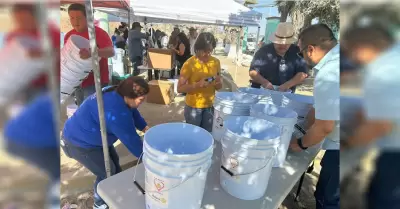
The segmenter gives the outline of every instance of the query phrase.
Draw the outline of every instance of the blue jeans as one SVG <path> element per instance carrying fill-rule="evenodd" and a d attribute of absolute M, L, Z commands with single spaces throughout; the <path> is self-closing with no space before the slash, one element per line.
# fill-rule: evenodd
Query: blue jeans
<path fill-rule="evenodd" d="M 368 209 L 396 209 L 400 208 L 400 167 L 397 163 L 400 158 L 400 153 L 395 151 L 391 152 L 383 151 L 377 159 L 376 164 L 375 172 L 372 178 L 367 195 L 368 205 Z"/>
<path fill-rule="evenodd" d="M 318 182 L 316 186 L 316 190 L 314 194 L 316 201 L 316 209 L 340 209 L 340 195 L 339 174 L 340 150 L 326 150 L 323 158 L 321 162 L 321 170 Z"/>
<path fill-rule="evenodd" d="M 186 122 L 187 123 L 198 126 L 210 132 L 212 131 L 213 119 L 213 109 L 212 107 L 208 108 L 194 108 L 187 105 L 186 105 L 184 109 L 184 115 Z"/>
<path fill-rule="evenodd" d="M 11 141 L 6 141 L 6 149 L 9 154 L 22 159 L 28 163 L 38 168 L 46 174 L 48 175 L 50 182 L 47 195 L 47 204 L 53 208 L 60 205 L 59 192 L 59 188 L 58 191 L 54 191 L 54 187 L 57 188 L 60 178 L 60 159 L 59 148 L 55 147 L 43 148 L 34 148 L 21 144 L 15 143 Z"/>
<path fill-rule="evenodd" d="M 63 148 L 65 154 L 69 157 L 74 159 L 80 163 L 89 170 L 97 177 L 94 186 L 94 204 L 99 205 L 105 204 L 102 198 L 98 195 L 97 190 L 97 186 L 100 181 L 104 180 L 107 176 L 105 168 L 104 155 L 102 147 L 94 148 L 83 148 L 72 144 L 66 140 L 62 139 L 61 147 Z M 116 174 L 122 171 L 119 162 L 119 157 L 114 147 L 115 146 L 109 146 L 110 163 L 111 175 Z"/>

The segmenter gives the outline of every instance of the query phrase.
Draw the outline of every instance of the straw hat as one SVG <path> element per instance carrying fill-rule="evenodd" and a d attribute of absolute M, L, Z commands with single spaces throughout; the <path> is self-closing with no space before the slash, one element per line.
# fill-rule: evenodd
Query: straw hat
<path fill-rule="evenodd" d="M 269 38 L 269 39 L 272 43 L 279 44 L 291 44 L 295 42 L 296 40 L 294 30 L 292 23 L 285 22 L 283 23 L 279 23 L 276 30 Z"/>

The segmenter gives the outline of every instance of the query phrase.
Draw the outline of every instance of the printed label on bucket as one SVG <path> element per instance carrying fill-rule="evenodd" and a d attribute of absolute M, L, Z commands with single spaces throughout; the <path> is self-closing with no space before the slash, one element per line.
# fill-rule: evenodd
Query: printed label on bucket
<path fill-rule="evenodd" d="M 236 157 L 232 156 L 230 156 L 227 160 L 226 157 L 223 155 L 222 154 L 223 159 L 222 163 L 224 167 L 230 171 L 235 174 L 237 174 L 239 165 L 239 161 Z M 240 178 L 240 176 L 231 176 L 231 177 L 236 180 L 238 181 Z M 225 171 L 221 170 L 221 172 L 227 172 Z M 228 173 L 225 174 L 230 176 Z"/>
<path fill-rule="evenodd" d="M 220 115 L 219 111 L 216 111 L 214 112 L 215 116 L 215 120 L 214 125 L 216 129 L 222 129 L 223 127 L 223 120 L 222 115 Z"/>
<path fill-rule="evenodd" d="M 160 208 L 168 208 L 169 199 L 168 198 L 168 191 L 164 191 L 167 190 L 167 185 L 169 184 L 168 180 L 165 179 L 153 174 L 150 172 L 146 172 L 146 178 L 145 176 L 146 182 L 146 191 L 150 191 L 145 193 L 152 202 L 145 203 L 150 209 L 152 205 L 153 206 Z"/>

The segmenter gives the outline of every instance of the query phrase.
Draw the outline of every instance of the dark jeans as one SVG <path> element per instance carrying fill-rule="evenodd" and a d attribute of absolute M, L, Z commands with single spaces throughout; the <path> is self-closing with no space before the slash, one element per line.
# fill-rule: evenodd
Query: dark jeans
<path fill-rule="evenodd" d="M 148 71 L 148 79 L 149 81 L 153 80 L 153 70 L 154 72 L 154 78 L 157 80 L 161 79 L 160 78 L 160 70 L 155 70 L 151 69 L 149 70 Z"/>
<path fill-rule="evenodd" d="M 321 162 L 321 170 L 318 182 L 316 186 L 316 190 L 314 194 L 316 201 L 316 209 L 340 209 L 340 195 L 339 174 L 340 150 L 326 150 L 323 158 Z"/>
<path fill-rule="evenodd" d="M 87 87 L 83 88 L 81 88 L 81 87 L 77 89 L 76 90 L 74 93 L 75 98 L 75 102 L 79 107 L 82 104 L 85 99 L 96 92 L 95 85 Z M 102 88 L 108 86 L 108 84 L 102 84 L 101 86 Z"/>
<path fill-rule="evenodd" d="M 97 192 L 97 186 L 100 181 L 104 180 L 107 176 L 105 168 L 104 155 L 102 147 L 96 148 L 84 148 L 74 145 L 67 141 L 68 140 L 63 139 L 61 145 L 63 149 L 65 154 L 69 157 L 74 159 L 80 163 L 93 173 L 97 177 L 94 186 L 94 203 L 97 205 L 101 205 L 106 203 L 102 199 Z M 117 174 L 122 171 L 119 162 L 119 157 L 114 147 L 113 146 L 109 146 L 110 163 L 111 175 Z"/>
<path fill-rule="evenodd" d="M 7 151 L 9 154 L 22 159 L 28 163 L 38 168 L 42 171 L 48 175 L 50 182 L 47 193 L 47 207 L 51 208 L 55 208 L 60 205 L 60 192 L 59 188 L 60 174 L 60 159 L 59 148 L 56 147 L 52 148 L 34 148 L 20 144 L 12 142 L 13 141 L 7 141 L 5 146 Z"/>
<path fill-rule="evenodd" d="M 138 66 L 142 65 L 143 61 L 143 58 L 139 56 L 133 58 L 131 58 L 131 61 L 133 65 L 133 76 L 138 76 L 140 73 L 140 69 L 139 71 Z"/>
<path fill-rule="evenodd" d="M 376 164 L 375 172 L 372 178 L 367 195 L 368 205 L 368 209 L 400 209 L 400 166 L 397 164 L 400 158 L 400 153 L 395 151 L 391 152 L 383 151 L 377 159 Z"/>

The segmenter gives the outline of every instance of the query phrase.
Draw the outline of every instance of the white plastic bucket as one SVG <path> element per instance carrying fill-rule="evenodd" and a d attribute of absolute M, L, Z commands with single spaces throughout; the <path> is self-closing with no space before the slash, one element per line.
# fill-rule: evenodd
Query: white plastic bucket
<path fill-rule="evenodd" d="M 267 104 L 273 104 L 277 106 L 281 106 L 287 103 L 289 101 L 288 100 L 285 95 L 291 94 L 291 89 L 287 92 L 280 92 L 278 91 L 261 88 L 260 88 L 243 87 L 238 89 L 238 91 L 244 93 L 254 95 L 259 99 L 258 103 Z"/>
<path fill-rule="evenodd" d="M 208 169 L 211 165 L 214 141 L 211 134 L 202 128 L 190 124 L 182 123 L 168 123 L 159 125 L 153 127 L 147 131 L 144 137 L 144 150 L 143 161 L 145 168 L 145 195 L 146 209 L 178 209 L 187 208 L 200 209 L 203 196 Z"/>
<path fill-rule="evenodd" d="M 36 48 L 40 47 L 37 40 L 27 37 L 22 37 L 20 38 L 15 38 L 11 41 L 3 46 L 0 50 L 0 60 L 1 64 L 0 69 L 0 88 L 1 92 L 0 97 L 0 104 L 5 104 L 10 102 L 10 98 L 14 98 L 17 92 L 29 85 L 33 79 L 34 79 L 46 70 L 46 61 L 42 58 L 30 58 L 28 55 L 28 49 Z"/>
<path fill-rule="evenodd" d="M 76 111 L 78 108 L 79 107 L 75 104 L 71 104 L 67 106 L 67 114 L 68 118 L 72 117 L 72 116 Z"/>
<path fill-rule="evenodd" d="M 125 53 L 125 50 L 119 48 L 115 48 L 115 56 L 111 59 L 112 61 L 112 68 L 114 73 L 115 73 L 119 76 L 123 76 L 125 75 L 124 68 L 123 58 Z"/>
<path fill-rule="evenodd" d="M 295 127 L 293 134 L 293 137 L 298 138 L 303 137 L 304 135 L 305 128 L 306 124 L 307 123 L 306 118 L 309 112 L 313 106 L 314 102 L 313 96 L 302 95 L 298 94 L 291 94 L 285 96 L 288 98 L 288 102 L 284 107 L 294 110 L 298 115 L 298 120 Z"/>
<path fill-rule="evenodd" d="M 252 106 L 250 112 L 250 116 L 261 118 L 274 123 L 282 126 L 282 134 L 280 138 L 280 146 L 279 144 L 277 155 L 275 159 L 273 167 L 283 167 L 286 158 L 287 152 L 290 142 L 292 138 L 292 134 L 294 130 L 294 126 L 297 121 L 297 113 L 290 109 L 277 106 L 270 104 L 256 104 Z"/>
<path fill-rule="evenodd" d="M 217 92 L 215 97 L 214 104 L 214 116 L 213 121 L 212 134 L 215 140 L 219 141 L 223 135 L 225 131 L 223 125 L 224 119 L 227 115 L 240 116 L 250 116 L 250 109 L 251 105 L 256 104 L 258 100 L 256 96 L 242 93 L 238 92 Z"/>
<path fill-rule="evenodd" d="M 288 98 L 288 102 L 284 107 L 291 109 L 292 109 L 297 113 L 299 117 L 303 118 L 306 117 L 309 111 L 313 106 L 314 102 L 313 96 L 310 96 L 298 94 L 291 94 L 289 95 L 284 95 Z"/>
<path fill-rule="evenodd" d="M 60 64 L 61 68 L 60 99 L 62 103 L 68 99 L 68 98 L 82 82 L 87 76 L 92 69 L 92 59 L 90 58 L 85 60 L 80 58 L 79 53 L 80 49 L 90 49 L 89 41 L 83 37 L 76 35 L 72 35 L 64 46 L 61 51 L 61 59 Z"/>
<path fill-rule="evenodd" d="M 239 199 L 246 200 L 253 200 L 261 198 L 264 194 L 267 188 L 270 176 L 276 149 L 279 145 L 279 140 L 281 133 L 281 128 L 280 126 L 262 119 L 246 116 L 229 116 L 225 122 L 226 132 L 221 141 L 222 147 L 220 178 L 221 187 L 229 194 Z"/>

